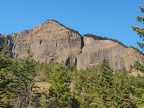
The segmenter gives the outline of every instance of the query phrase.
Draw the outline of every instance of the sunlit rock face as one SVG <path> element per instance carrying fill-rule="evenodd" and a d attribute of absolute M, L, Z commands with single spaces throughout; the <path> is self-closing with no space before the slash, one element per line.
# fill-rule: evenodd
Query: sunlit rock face
<path fill-rule="evenodd" d="M 84 37 L 84 41 L 85 45 L 82 50 L 82 53 L 78 55 L 77 64 L 77 68 L 80 69 L 86 69 L 86 68 L 99 65 L 104 58 L 108 59 L 111 67 L 115 70 L 121 69 L 126 68 L 124 69 L 129 69 L 131 64 L 132 66 L 134 62 L 137 61 L 143 62 L 142 59 L 142 55 L 138 54 L 140 53 L 136 51 L 132 48 L 126 48 L 123 46 L 113 41 L 109 40 L 95 40 L 91 37 Z"/>
<path fill-rule="evenodd" d="M 61 62 L 67 65 L 71 63 L 74 64 L 76 64 L 76 59 L 77 55 L 81 52 L 81 38 L 80 34 L 67 28 L 59 23 L 53 20 L 49 20 L 40 25 L 37 26 L 32 29 L 21 32 L 14 34 L 11 35 L 13 42 L 13 48 L 12 50 L 13 54 L 13 58 L 18 59 L 23 57 L 26 56 L 26 50 L 29 49 L 34 53 L 34 57 L 33 58 L 37 61 L 45 62 L 49 62 L 53 61 L 61 63 Z"/>
<path fill-rule="evenodd" d="M 26 30 L 18 33 L 10 34 L 6 36 L 0 35 L 0 46 L 6 40 L 9 46 L 9 49 L 11 53 L 11 56 L 15 59 L 19 59 L 25 57 L 27 54 L 27 50 L 30 49 L 34 54 L 33 58 L 37 61 L 50 63 L 51 62 L 55 62 L 62 63 L 66 65 L 70 65 L 72 64 L 76 66 L 78 70 L 83 69 L 85 69 L 94 66 L 99 66 L 104 58 L 108 59 L 111 66 L 114 70 L 123 69 L 123 68 L 128 69 L 129 69 L 130 65 L 133 65 L 135 61 L 143 62 L 141 54 L 132 48 L 127 48 L 111 40 L 101 40 L 95 39 L 91 37 L 83 37 L 76 31 L 68 28 L 58 22 L 54 20 L 49 20 L 29 30 Z"/>

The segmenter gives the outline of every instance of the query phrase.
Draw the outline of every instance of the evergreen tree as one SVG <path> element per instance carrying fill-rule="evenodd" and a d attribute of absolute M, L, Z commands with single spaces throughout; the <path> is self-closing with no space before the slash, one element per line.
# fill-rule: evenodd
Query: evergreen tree
<path fill-rule="evenodd" d="M 144 77 L 142 76 L 136 76 L 138 77 L 131 76 L 130 78 L 131 90 L 133 95 L 131 97 L 133 101 L 136 105 L 136 106 L 141 107 L 143 107 L 144 105 Z"/>
<path fill-rule="evenodd" d="M 94 108 L 100 106 L 99 103 L 101 103 L 101 101 L 98 94 L 98 78 L 99 73 L 98 69 L 94 68 L 92 69 L 82 70 L 79 72 L 75 73 L 76 75 L 75 79 L 74 80 L 74 91 L 75 89 L 74 93 L 77 100 L 78 98 L 78 100 L 80 104 L 80 108 Z"/>
<path fill-rule="evenodd" d="M 12 94 L 11 89 L 12 77 L 12 73 L 10 72 L 10 68 L 12 64 L 13 63 L 11 58 L 10 57 L 10 56 L 6 42 L 4 42 L 0 48 L 0 107 L 10 107 L 10 103 L 8 102 L 11 100 L 9 100 L 11 96 L 11 92 Z"/>
<path fill-rule="evenodd" d="M 75 77 L 73 82 L 74 84 L 74 93 L 73 93 L 76 98 L 77 98 L 80 103 L 80 108 L 86 108 L 87 107 L 88 108 L 90 105 L 90 100 L 91 102 L 90 95 L 89 88 L 90 90 L 89 86 L 90 84 L 88 80 L 90 78 L 88 78 L 90 75 L 90 71 L 86 70 L 87 71 L 83 70 L 82 70 L 80 71 L 76 73 L 75 72 Z"/>
<path fill-rule="evenodd" d="M 131 98 L 130 97 L 131 90 L 129 80 L 128 78 L 125 70 L 121 71 L 119 71 L 114 74 L 114 84 L 113 88 L 114 86 L 114 92 L 113 90 L 114 96 L 114 106 L 117 108 L 123 108 L 132 107 L 134 108 L 134 105 Z"/>
<path fill-rule="evenodd" d="M 79 71 L 77 76 L 75 80 L 75 93 L 76 97 L 80 103 L 80 108 L 103 108 L 114 107 L 113 98 L 114 97 L 113 94 L 113 71 L 109 65 L 108 61 L 105 59 L 104 59 L 101 65 L 100 70 L 96 69 L 96 68 Z"/>
<path fill-rule="evenodd" d="M 31 106 L 32 102 L 33 93 L 33 89 L 35 86 L 35 77 L 37 74 L 37 72 L 35 68 L 36 67 L 36 63 L 32 58 L 33 55 L 28 49 L 27 53 L 28 51 L 28 56 L 23 59 L 21 59 L 15 62 L 14 68 L 13 69 L 15 77 L 15 89 L 16 99 L 15 106 L 13 107 L 19 108 L 23 107 L 24 108 L 29 108 Z"/>
<path fill-rule="evenodd" d="M 142 40 L 143 42 L 144 40 L 144 28 L 141 28 L 137 26 L 132 26 L 133 30 L 139 35 Z M 140 62 L 135 62 L 135 63 L 134 67 L 139 70 L 143 72 L 144 72 L 144 64 L 138 63 Z M 136 17 L 139 22 L 144 23 L 144 17 L 142 16 L 137 15 L 137 17 Z M 144 50 L 144 43 L 142 42 L 137 42 L 138 46 L 143 50 Z M 142 13 L 144 12 L 144 7 L 140 6 L 139 7 Z"/>
<path fill-rule="evenodd" d="M 61 65 L 54 65 L 53 63 L 52 67 L 53 65 L 51 72 L 49 73 L 51 74 L 50 77 L 49 83 L 50 81 L 51 85 L 48 91 L 49 91 L 47 95 L 46 93 L 46 97 L 48 100 L 48 106 L 46 107 L 53 108 L 66 108 L 64 107 L 71 108 L 72 106 L 72 101 L 73 99 L 70 91 L 70 87 L 71 81 L 70 76 L 68 76 L 68 69 L 64 66 L 60 64 Z"/>
<path fill-rule="evenodd" d="M 99 87 L 98 92 L 99 96 L 102 101 L 101 103 L 103 104 L 103 107 L 107 108 L 109 107 L 113 107 L 113 71 L 108 62 L 108 60 L 104 59 L 102 62 L 100 69 L 100 74 L 99 76 L 98 89 Z"/>
<path fill-rule="evenodd" d="M 144 77 L 142 76 L 137 76 L 139 77 L 135 79 L 138 79 L 135 81 L 134 79 L 134 82 L 132 81 L 133 82 L 131 87 L 133 91 L 133 94 L 135 98 L 133 98 L 135 103 L 137 104 L 135 105 L 142 105 L 143 107 L 144 100 L 143 102 L 144 98 L 144 93 L 143 95 L 144 88 L 143 83 L 144 85 L 144 79 L 143 81 Z M 137 26 L 132 26 L 133 30 L 137 33 L 142 40 L 142 42 L 137 42 L 138 46 L 142 49 L 143 52 L 144 49 L 144 42 L 143 44 L 144 38 L 144 28 L 141 28 Z M 137 61 L 138 62 L 135 62 L 134 66 L 137 70 L 141 70 L 139 71 L 144 72 L 144 64 L 142 64 Z M 137 15 L 137 17 L 136 17 L 139 22 L 144 23 L 144 17 L 142 16 Z M 143 6 L 139 6 L 140 9 L 142 13 L 144 12 L 144 8 Z"/>

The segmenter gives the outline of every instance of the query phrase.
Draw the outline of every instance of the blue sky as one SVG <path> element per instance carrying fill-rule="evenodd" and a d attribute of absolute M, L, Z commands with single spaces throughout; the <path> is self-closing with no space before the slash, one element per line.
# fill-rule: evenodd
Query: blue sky
<path fill-rule="evenodd" d="M 132 30 L 131 26 L 134 25 L 138 26 L 143 27 L 143 24 L 139 23 L 136 19 L 136 15 L 143 15 L 140 11 L 139 7 L 138 6 L 139 4 L 144 6 L 144 4 L 143 0 L 1 0 L 0 5 L 0 33 L 3 34 L 8 34 L 14 32 L 19 32 L 28 29 L 32 28 L 44 22 L 49 19 L 53 19 L 58 21 L 68 27 L 77 30 L 81 34 L 91 33 L 96 35 L 109 37 L 110 38 L 116 39 L 124 43 L 125 45 L 138 47 L 137 46 L 135 41 L 140 41 L 139 36 Z"/>

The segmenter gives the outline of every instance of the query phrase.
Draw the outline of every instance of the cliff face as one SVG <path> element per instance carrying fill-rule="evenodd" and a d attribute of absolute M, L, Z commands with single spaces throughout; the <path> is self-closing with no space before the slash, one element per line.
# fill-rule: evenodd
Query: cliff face
<path fill-rule="evenodd" d="M 85 69 L 92 66 L 96 66 L 99 65 L 104 58 L 108 59 L 111 66 L 114 70 L 122 69 L 124 68 L 129 69 L 131 64 L 132 66 L 135 61 L 143 62 L 142 59 L 142 55 L 138 54 L 140 53 L 136 51 L 132 48 L 126 48 L 123 46 L 113 41 L 109 40 L 95 40 L 91 37 L 84 37 L 84 41 L 85 45 L 82 50 L 82 52 L 79 56 L 78 54 L 78 59 L 77 68 L 80 69 Z"/>
<path fill-rule="evenodd" d="M 77 32 L 68 28 L 53 20 L 49 20 L 40 25 L 37 26 L 32 29 L 17 33 L 7 36 L 6 38 L 8 41 L 10 48 L 11 53 L 12 51 L 12 56 L 14 59 L 18 59 L 23 57 L 27 55 L 26 50 L 29 49 L 34 53 L 34 58 L 36 61 L 45 62 L 51 62 L 55 61 L 56 62 L 63 63 L 66 65 L 71 64 L 75 64 L 77 67 L 77 69 L 85 69 L 92 66 L 99 65 L 104 58 L 108 58 L 109 62 L 113 69 L 115 69 L 115 70 L 124 68 L 129 69 L 130 64 L 131 66 L 137 59 L 139 62 L 143 62 L 142 57 L 138 52 L 131 48 L 125 48 L 124 46 L 120 45 L 117 43 L 110 40 L 95 40 L 91 37 L 83 37 Z M 6 39 L 2 36 L 0 36 L 0 43 L 1 43 Z"/>
<path fill-rule="evenodd" d="M 13 54 L 13 58 L 18 59 L 23 57 L 26 56 L 26 50 L 29 49 L 34 53 L 34 59 L 37 61 L 46 62 L 50 62 L 55 61 L 60 63 L 62 62 L 66 64 L 67 65 L 70 63 L 76 64 L 76 59 L 77 55 L 81 52 L 81 36 L 76 32 L 69 29 L 65 27 L 56 21 L 50 20 L 40 25 L 35 27 L 35 28 L 18 33 L 11 36 L 13 41 L 13 48 L 12 50 Z"/>

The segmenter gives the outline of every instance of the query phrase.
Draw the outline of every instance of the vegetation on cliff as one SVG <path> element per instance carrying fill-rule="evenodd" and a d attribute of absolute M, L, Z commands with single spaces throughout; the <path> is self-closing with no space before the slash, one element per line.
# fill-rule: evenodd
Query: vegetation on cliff
<path fill-rule="evenodd" d="M 84 34 L 85 37 L 91 37 L 95 40 L 110 40 L 119 44 L 120 45 L 124 46 L 126 48 L 132 48 L 138 52 L 142 55 L 144 55 L 144 53 L 137 48 L 133 46 L 128 46 L 124 44 L 118 40 L 106 37 L 94 35 L 95 34 L 91 34 L 87 33 L 89 34 Z"/>

